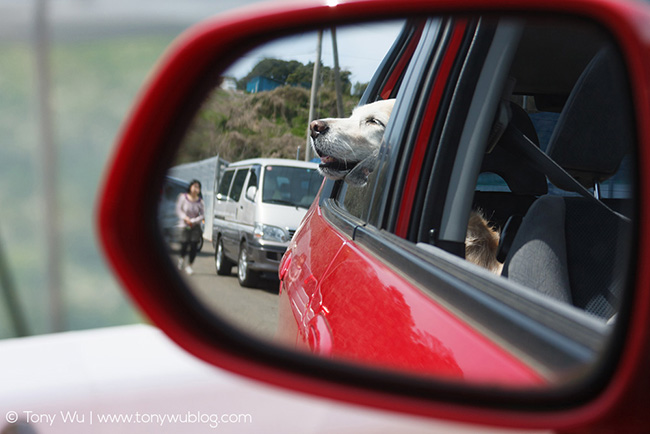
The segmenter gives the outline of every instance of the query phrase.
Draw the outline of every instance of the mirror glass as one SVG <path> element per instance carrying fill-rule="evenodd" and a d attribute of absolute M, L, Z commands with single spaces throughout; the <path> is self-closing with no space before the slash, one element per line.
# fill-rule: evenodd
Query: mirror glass
<path fill-rule="evenodd" d="M 549 387 L 587 378 L 605 355 L 619 319 L 620 300 L 633 282 L 635 125 L 625 67 L 615 43 L 600 26 L 572 19 L 513 16 L 446 16 L 368 23 L 316 30 L 268 41 L 216 73 L 218 83 L 197 111 L 165 179 L 159 203 L 158 223 L 171 259 L 190 291 L 211 311 L 259 339 L 315 355 L 441 379 L 507 388 Z"/>

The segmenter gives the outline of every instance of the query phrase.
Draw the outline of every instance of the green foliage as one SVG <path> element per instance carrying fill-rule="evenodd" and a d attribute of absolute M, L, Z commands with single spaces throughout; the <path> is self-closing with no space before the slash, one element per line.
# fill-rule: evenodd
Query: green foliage
<path fill-rule="evenodd" d="M 368 86 L 369 83 L 360 83 L 356 82 L 354 86 L 352 91 L 352 95 L 357 98 L 361 98 L 361 97 L 365 91 Z"/>
<path fill-rule="evenodd" d="M 298 69 L 305 66 L 297 61 L 286 61 L 278 59 L 267 58 L 260 61 L 251 71 L 247 76 L 238 81 L 237 88 L 240 90 L 246 90 L 246 84 L 253 78 L 258 76 L 270 78 L 277 81 L 288 84 L 288 78 Z M 311 84 L 311 75 L 306 83 Z"/>
<path fill-rule="evenodd" d="M 250 73 L 237 82 L 237 88 L 244 91 L 248 82 L 255 77 L 265 77 L 288 85 L 309 88 L 311 87 L 313 77 L 314 63 L 310 62 L 306 65 L 296 61 L 286 61 L 278 59 L 266 58 L 257 63 Z M 335 89 L 335 78 L 334 69 L 321 64 L 320 68 L 319 87 Z M 340 70 L 339 75 L 343 94 L 350 94 L 352 87 L 350 80 L 351 72 L 346 70 Z"/>
<path fill-rule="evenodd" d="M 248 158 L 265 157 L 294 158 L 299 147 L 304 155 L 307 138 L 310 92 L 314 63 L 304 65 L 299 62 L 267 58 L 259 62 L 248 75 L 237 83 L 238 91 L 215 90 L 200 109 L 180 149 L 176 159 L 178 164 L 200 160 L 218 155 L 229 161 L 236 161 Z M 322 66 L 314 118 L 337 117 L 335 79 L 332 68 Z M 354 87 L 355 93 L 351 95 L 350 71 L 340 71 L 340 78 L 344 111 L 343 116 L 348 116 L 356 105 L 360 95 L 367 85 L 357 83 Z M 257 76 L 264 76 L 287 84 L 271 91 L 248 94 L 243 92 L 249 80 Z"/>

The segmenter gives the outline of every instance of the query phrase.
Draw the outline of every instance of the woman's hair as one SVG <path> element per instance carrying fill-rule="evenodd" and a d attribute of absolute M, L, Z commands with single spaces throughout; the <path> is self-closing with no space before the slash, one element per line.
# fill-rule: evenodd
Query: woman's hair
<path fill-rule="evenodd" d="M 193 179 L 189 184 L 187 188 L 187 192 L 189 193 L 191 189 L 191 186 L 195 184 L 198 184 L 200 191 L 201 189 L 201 182 L 199 180 L 195 179 Z"/>

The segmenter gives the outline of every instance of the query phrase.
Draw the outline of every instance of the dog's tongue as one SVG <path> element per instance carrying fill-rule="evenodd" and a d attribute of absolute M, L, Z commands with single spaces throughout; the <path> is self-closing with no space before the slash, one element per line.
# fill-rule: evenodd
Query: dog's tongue
<path fill-rule="evenodd" d="M 321 159 L 321 163 L 324 164 L 332 163 L 336 161 L 336 159 L 330 156 L 322 156 Z"/>

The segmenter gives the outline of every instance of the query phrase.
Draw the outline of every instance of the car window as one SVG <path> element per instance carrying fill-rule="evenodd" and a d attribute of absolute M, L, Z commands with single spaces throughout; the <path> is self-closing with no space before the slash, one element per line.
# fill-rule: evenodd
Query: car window
<path fill-rule="evenodd" d="M 400 89 L 412 60 L 421 42 L 424 32 L 429 40 L 435 37 L 437 26 L 433 30 L 422 20 L 407 22 L 376 74 L 361 100 L 360 105 L 375 101 L 393 98 L 399 98 Z M 342 208 L 355 217 L 364 219 L 372 199 L 376 175 L 371 168 L 367 170 L 366 179 L 361 182 L 342 182 L 337 193 L 337 201 Z"/>
<path fill-rule="evenodd" d="M 490 271 L 496 275 L 604 320 L 612 320 L 618 310 L 629 264 L 634 212 L 634 126 L 631 101 L 620 54 L 607 36 L 592 25 L 535 22 L 498 23 L 467 108 L 462 129 L 442 142 L 448 153 L 437 152 L 438 166 L 433 166 L 427 188 L 431 190 L 432 179 L 442 187 L 416 231 L 407 231 L 402 235 L 420 234 L 414 241 L 438 247 Z M 554 50 L 557 33 L 583 43 L 571 49 Z M 512 56 L 510 63 L 490 62 L 490 56 L 505 58 L 509 49 Z M 500 89 L 499 93 L 491 92 L 482 82 Z M 616 108 L 613 112 L 605 108 L 608 104 Z"/>
<path fill-rule="evenodd" d="M 365 186 L 342 185 L 338 197 L 345 211 L 364 220 L 363 228 L 354 230 L 355 241 L 395 245 L 394 234 L 429 257 L 436 274 L 448 261 L 465 266 L 471 274 L 503 285 L 491 295 L 505 302 L 506 297 L 535 297 L 541 293 L 549 302 L 540 311 L 559 309 L 561 305 L 576 309 L 566 313 L 573 320 L 584 315 L 606 322 L 615 320 L 630 265 L 634 211 L 634 125 L 622 56 L 601 28 L 580 22 L 477 19 L 473 21 L 438 22 L 425 29 L 413 62 L 400 89 L 378 159 L 378 165 Z M 441 59 L 449 52 L 454 56 L 446 76 L 423 59 Z M 582 43 L 558 49 L 558 34 Z M 389 262 L 414 263 L 377 249 Z M 422 287 L 436 294 L 440 287 L 424 282 Z M 428 35 L 436 34 L 435 42 L 425 50 Z M 494 287 L 471 283 L 480 292 Z M 614 114 L 602 107 L 615 106 Z M 459 43 L 453 46 L 454 35 L 458 34 Z M 467 39 L 480 42 L 464 45 Z"/>
<path fill-rule="evenodd" d="M 244 183 L 249 172 L 249 169 L 238 169 L 235 175 L 230 193 L 230 198 L 235 201 L 239 201 L 240 196 L 243 189 Z"/>
<path fill-rule="evenodd" d="M 271 203 L 295 206 L 306 208 L 310 206 L 314 199 L 322 182 L 322 178 L 316 169 L 299 167 L 279 166 L 266 166 L 265 171 L 262 201 L 266 203 Z"/>
<path fill-rule="evenodd" d="M 247 187 L 258 187 L 258 181 L 260 173 L 261 167 L 260 165 L 253 165 L 250 170 L 250 174 L 248 182 Z"/>
<path fill-rule="evenodd" d="M 217 197 L 218 200 L 226 200 L 228 197 L 228 192 L 229 194 L 231 183 L 235 172 L 234 168 L 230 170 L 226 170 L 223 175 L 220 181 L 219 186 Z"/>

